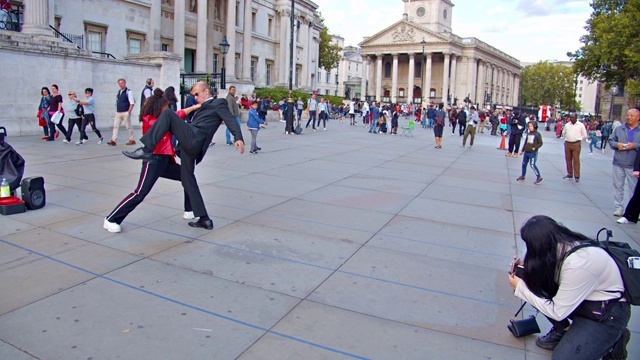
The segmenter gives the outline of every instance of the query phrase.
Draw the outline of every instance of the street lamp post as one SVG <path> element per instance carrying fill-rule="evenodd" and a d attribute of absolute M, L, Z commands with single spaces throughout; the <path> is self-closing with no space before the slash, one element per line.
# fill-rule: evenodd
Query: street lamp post
<path fill-rule="evenodd" d="M 616 85 L 612 85 L 608 91 L 611 96 L 611 99 L 609 111 L 609 121 L 613 120 L 612 119 L 613 109 L 615 98 L 616 94 L 617 96 L 620 90 L 618 86 Z"/>
<path fill-rule="evenodd" d="M 223 39 L 219 45 L 222 56 L 221 81 L 221 89 L 226 89 L 226 74 L 225 61 L 226 55 L 228 52 L 230 45 L 227 40 L 227 36 L 224 36 Z"/>
<path fill-rule="evenodd" d="M 426 71 L 426 58 L 425 47 L 427 43 L 425 39 L 423 38 L 421 42 L 422 48 L 422 68 L 421 70 L 423 83 L 422 96 L 424 100 L 422 101 L 423 105 L 422 104 L 423 108 L 425 105 L 425 101 L 428 102 L 428 98 L 430 89 L 425 89 L 424 86 L 426 82 L 425 83 Z"/>

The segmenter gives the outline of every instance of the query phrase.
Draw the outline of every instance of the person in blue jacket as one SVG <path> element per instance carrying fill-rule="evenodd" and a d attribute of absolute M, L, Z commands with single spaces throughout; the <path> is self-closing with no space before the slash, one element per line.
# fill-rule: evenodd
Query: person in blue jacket
<path fill-rule="evenodd" d="M 247 126 L 250 131 L 252 139 L 250 154 L 256 154 L 262 148 L 257 147 L 257 138 L 258 132 L 263 124 L 265 126 L 269 124 L 264 120 L 259 117 L 257 110 L 258 106 L 258 102 L 253 102 L 249 111 L 249 115 L 248 119 Z"/>

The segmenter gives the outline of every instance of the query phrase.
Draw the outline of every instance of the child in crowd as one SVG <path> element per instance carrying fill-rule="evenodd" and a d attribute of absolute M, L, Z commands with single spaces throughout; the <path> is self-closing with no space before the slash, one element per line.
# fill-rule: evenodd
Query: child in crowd
<path fill-rule="evenodd" d="M 390 134 L 393 135 L 397 135 L 397 131 L 398 125 L 399 114 L 398 112 L 394 112 L 392 116 L 391 125 L 391 130 Z M 419 117 L 419 114 L 416 116 Z M 418 111 L 417 111 L 418 113 L 420 112 Z"/>
<path fill-rule="evenodd" d="M 538 130 L 538 126 L 535 121 L 531 121 L 527 124 L 528 128 L 528 132 L 525 138 L 525 143 L 521 152 L 520 155 L 524 155 L 522 163 L 522 167 L 521 176 L 517 178 L 517 181 L 524 181 L 527 169 L 527 165 L 530 165 L 534 172 L 537 178 L 534 184 L 538 185 L 544 181 L 536 165 L 539 147 L 540 148 L 543 144 L 542 136 Z"/>
<path fill-rule="evenodd" d="M 249 116 L 247 126 L 250 131 L 252 138 L 250 154 L 256 154 L 262 148 L 257 147 L 257 138 L 258 132 L 262 125 L 267 125 L 268 123 L 264 120 L 259 117 L 257 111 L 258 105 L 257 101 L 251 104 L 251 108 L 249 111 Z"/>

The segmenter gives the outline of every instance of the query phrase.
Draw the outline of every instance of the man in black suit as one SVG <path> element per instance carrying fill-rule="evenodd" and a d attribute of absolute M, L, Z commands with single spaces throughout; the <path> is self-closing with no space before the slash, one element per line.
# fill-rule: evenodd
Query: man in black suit
<path fill-rule="evenodd" d="M 204 228 L 209 230 L 213 229 L 213 222 L 208 215 L 194 173 L 195 165 L 201 162 L 216 131 L 223 121 L 235 138 L 234 147 L 244 154 L 244 142 L 240 126 L 230 111 L 226 99 L 214 99 L 207 84 L 203 82 L 199 82 L 194 85 L 193 93 L 200 107 L 194 114 L 190 124 L 181 119 L 170 109 L 165 110 L 140 140 L 145 146 L 131 152 L 123 151 L 124 155 L 133 159 L 152 160 L 152 153 L 158 143 L 167 131 L 172 133 L 179 142 L 181 165 L 181 181 L 184 189 L 188 195 L 192 205 L 194 216 L 199 217 L 198 221 L 189 222 L 189 226 Z"/>

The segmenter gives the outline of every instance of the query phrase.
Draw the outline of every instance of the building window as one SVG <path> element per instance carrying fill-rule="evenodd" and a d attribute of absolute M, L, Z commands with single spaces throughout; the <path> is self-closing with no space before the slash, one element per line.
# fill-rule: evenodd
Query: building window
<path fill-rule="evenodd" d="M 240 78 L 240 71 L 241 61 L 240 56 L 239 54 L 235 54 L 235 61 L 234 74 L 236 78 Z"/>
<path fill-rule="evenodd" d="M 257 15 L 254 11 L 252 14 L 252 31 L 255 32 L 256 30 L 256 28 L 257 24 L 256 26 L 257 21 L 256 19 Z"/>
<path fill-rule="evenodd" d="M 417 62 L 416 63 L 414 77 L 417 78 L 421 78 L 422 76 L 422 62 L 419 61 Z"/>
<path fill-rule="evenodd" d="M 581 87 L 580 86 L 579 91 L 582 91 L 584 89 Z"/>
<path fill-rule="evenodd" d="M 301 74 L 301 67 L 297 65 L 296 70 L 295 85 L 297 89 L 299 87 L 299 83 Z"/>
<path fill-rule="evenodd" d="M 403 98 L 404 96 L 405 98 L 405 92 L 404 88 L 399 88 L 399 97 Z"/>
<path fill-rule="evenodd" d="M 582 85 L 583 84 L 583 80 L 580 80 L 580 84 Z"/>
<path fill-rule="evenodd" d="M 330 83 L 330 73 L 328 72 L 326 72 L 326 83 Z"/>
<path fill-rule="evenodd" d="M 334 92 L 334 96 L 338 96 L 338 91 L 337 88 Z"/>
<path fill-rule="evenodd" d="M 271 77 L 273 64 L 268 62 L 266 64 L 266 84 L 267 86 L 271 86 Z"/>
<path fill-rule="evenodd" d="M 385 78 L 391 78 L 391 70 L 392 66 L 390 62 L 386 62 L 385 65 Z"/>
<path fill-rule="evenodd" d="M 218 73 L 219 59 L 219 54 L 215 53 L 213 55 L 213 71 L 214 73 Z"/>
<path fill-rule="evenodd" d="M 325 89 L 325 95 L 329 95 L 330 92 L 329 89 Z"/>
<path fill-rule="evenodd" d="M 251 61 L 251 67 L 250 72 L 251 80 L 255 82 L 255 75 L 256 61 L 257 60 L 253 59 Z"/>
<path fill-rule="evenodd" d="M 582 96 L 582 94 L 578 94 L 578 97 L 581 98 Z"/>
<path fill-rule="evenodd" d="M 85 23 L 86 45 L 86 49 L 93 52 L 97 52 L 101 53 L 106 52 L 105 46 L 106 42 L 107 27 L 102 25 L 93 24 L 89 24 Z"/>
<path fill-rule="evenodd" d="M 162 51 L 167 52 L 171 51 L 169 49 L 169 44 L 166 43 L 162 43 L 161 47 Z"/>
<path fill-rule="evenodd" d="M 270 16 L 268 20 L 268 36 L 271 37 L 272 37 L 273 21 L 273 17 Z"/>
<path fill-rule="evenodd" d="M 131 54 L 137 54 L 141 53 L 143 48 L 145 36 L 146 35 L 134 32 L 129 32 L 128 30 L 127 35 L 127 41 L 128 53 Z"/>
<path fill-rule="evenodd" d="M 239 5 L 240 4 L 236 3 L 236 12 L 235 23 L 236 27 L 238 27 L 240 23 L 240 10 Z"/>
<path fill-rule="evenodd" d="M 321 72 L 319 71 L 318 70 L 318 74 L 317 76 L 318 82 L 320 82 L 322 78 L 321 76 Z"/>

